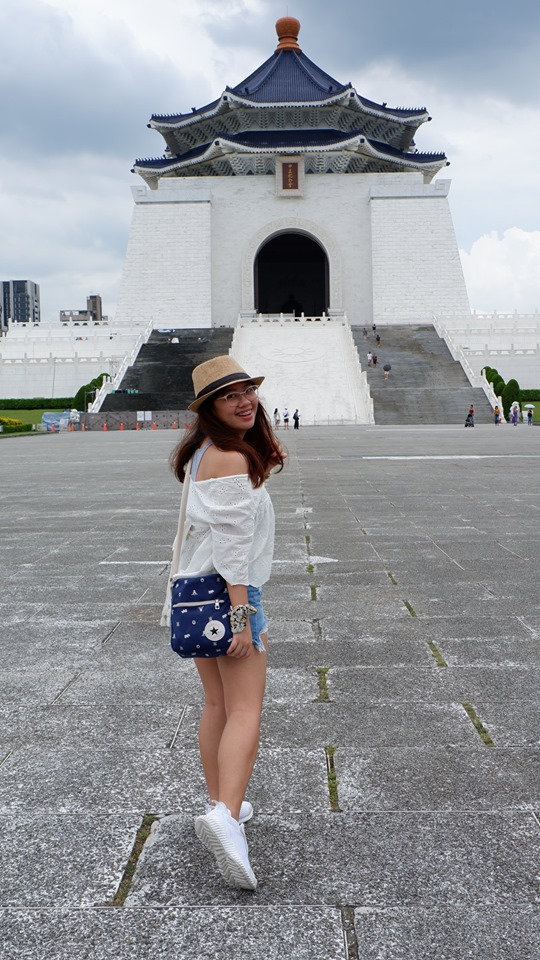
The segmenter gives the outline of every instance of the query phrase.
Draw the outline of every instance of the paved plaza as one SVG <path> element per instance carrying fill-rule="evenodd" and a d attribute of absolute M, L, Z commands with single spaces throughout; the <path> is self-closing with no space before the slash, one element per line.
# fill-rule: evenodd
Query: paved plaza
<path fill-rule="evenodd" d="M 540 428 L 450 427 L 327 427 L 280 434 L 290 450 L 287 469 L 269 482 L 278 520 L 274 575 L 265 592 L 270 625 L 269 675 L 260 754 L 249 792 L 256 813 L 246 830 L 259 887 L 255 894 L 227 888 L 192 829 L 205 797 L 195 738 L 202 697 L 193 664 L 175 658 L 158 623 L 181 492 L 166 463 L 179 434 L 171 431 L 89 433 L 6 438 L 0 441 L 1 668 L 0 672 L 0 960 L 369 960 L 522 960 L 540 957 L 539 884 L 540 844 Z"/>

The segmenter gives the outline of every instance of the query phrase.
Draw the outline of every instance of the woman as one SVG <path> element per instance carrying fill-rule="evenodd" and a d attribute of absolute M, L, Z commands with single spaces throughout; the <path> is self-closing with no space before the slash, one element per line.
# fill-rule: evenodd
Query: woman
<path fill-rule="evenodd" d="M 274 426 L 275 430 L 279 429 L 280 421 L 281 420 L 279 411 L 277 407 L 276 407 L 273 414 Z"/>
<path fill-rule="evenodd" d="M 194 660 L 204 688 L 205 701 L 199 728 L 200 753 L 209 796 L 205 813 L 195 819 L 195 829 L 200 841 L 214 854 L 223 877 L 233 885 L 255 890 L 257 882 L 249 862 L 243 824 L 253 816 L 253 807 L 244 798 L 257 755 L 266 672 L 267 623 L 262 606 L 262 586 L 270 576 L 274 538 L 274 511 L 264 483 L 273 467 L 283 468 L 284 454 L 273 433 L 268 417 L 256 394 L 264 377 L 251 378 L 231 356 L 223 356 L 205 362 L 192 371 L 195 399 L 187 409 L 198 414 L 190 430 L 172 454 L 172 463 L 176 476 L 183 483 L 187 462 L 192 461 L 186 516 L 188 533 L 180 558 L 180 568 L 172 574 L 197 577 L 217 570 L 226 580 L 235 622 L 233 637 L 225 657 Z"/>

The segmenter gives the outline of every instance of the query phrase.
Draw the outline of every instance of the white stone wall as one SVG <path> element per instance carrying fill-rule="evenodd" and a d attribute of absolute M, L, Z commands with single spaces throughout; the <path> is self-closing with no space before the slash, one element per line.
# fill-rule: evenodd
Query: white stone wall
<path fill-rule="evenodd" d="M 135 207 L 116 319 L 121 322 L 152 319 L 156 327 L 232 326 L 239 312 L 254 310 L 254 263 L 259 248 L 279 232 L 300 231 L 319 241 L 329 259 L 330 309 L 345 312 L 353 324 L 430 322 L 435 312 L 469 314 L 469 306 L 447 198 L 449 180 L 424 184 L 421 174 L 306 175 L 301 196 L 278 193 L 274 176 L 216 177 L 162 180 L 155 191 L 143 185 L 133 188 Z"/>
<path fill-rule="evenodd" d="M 161 182 L 160 189 L 155 191 L 139 186 L 133 188 L 135 206 L 121 284 L 116 317 L 116 322 L 148 321 L 152 319 L 156 328 L 212 327 L 211 296 L 211 225 L 210 192 L 194 188 L 193 184 L 170 180 Z"/>
<path fill-rule="evenodd" d="M 74 395 L 80 387 L 102 373 L 107 373 L 114 378 L 125 356 L 131 352 L 136 341 L 145 328 L 138 325 L 129 326 L 112 324 L 108 326 L 59 328 L 42 325 L 38 328 L 30 327 L 22 329 L 13 325 L 7 335 L 0 338 L 0 398 L 62 397 Z"/>
<path fill-rule="evenodd" d="M 0 361 L 0 398 L 26 398 L 43 397 L 47 398 L 72 397 L 82 385 L 89 382 L 102 373 L 109 373 L 112 377 L 119 361 L 104 355 L 92 358 L 83 358 L 75 356 L 69 359 L 57 359 L 53 357 L 31 360 L 27 359 Z"/>
<path fill-rule="evenodd" d="M 420 173 L 399 177 L 392 175 L 386 183 L 374 185 L 371 189 L 372 259 L 373 269 L 373 313 L 376 324 L 433 322 L 433 316 L 442 313 L 463 318 L 471 313 L 449 206 L 447 197 L 451 181 L 437 180 L 430 184 L 424 184 Z"/>
<path fill-rule="evenodd" d="M 316 175 L 306 177 L 303 197 L 276 196 L 274 176 L 196 178 L 196 182 L 177 178 L 160 182 L 157 191 L 143 186 L 133 188 L 135 207 L 116 319 L 121 322 L 154 318 L 154 326 L 232 326 L 240 310 L 254 310 L 254 259 L 264 242 L 279 233 L 294 230 L 313 236 L 326 251 L 330 265 L 331 309 L 347 311 L 352 323 L 368 322 L 372 315 L 369 192 L 373 177 Z"/>

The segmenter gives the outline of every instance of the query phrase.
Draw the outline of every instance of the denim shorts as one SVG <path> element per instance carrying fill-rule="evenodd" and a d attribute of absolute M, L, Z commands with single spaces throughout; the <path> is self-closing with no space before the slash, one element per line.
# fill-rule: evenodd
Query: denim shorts
<path fill-rule="evenodd" d="M 263 641 L 261 639 L 261 635 L 267 633 L 268 627 L 268 622 L 263 610 L 262 601 L 262 588 L 255 587 L 248 585 L 248 603 L 257 608 L 257 613 L 250 615 L 250 623 L 252 634 L 252 643 L 260 653 L 266 652 Z"/>

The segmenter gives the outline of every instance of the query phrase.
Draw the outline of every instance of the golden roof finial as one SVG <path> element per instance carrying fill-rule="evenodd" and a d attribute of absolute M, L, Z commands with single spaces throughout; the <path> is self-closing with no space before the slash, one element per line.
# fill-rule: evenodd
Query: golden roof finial
<path fill-rule="evenodd" d="M 275 52 L 277 53 L 283 50 L 295 50 L 299 52 L 301 49 L 298 43 L 298 36 L 301 26 L 300 21 L 293 17 L 287 17 L 279 18 L 276 24 L 276 30 L 279 42 Z"/>

